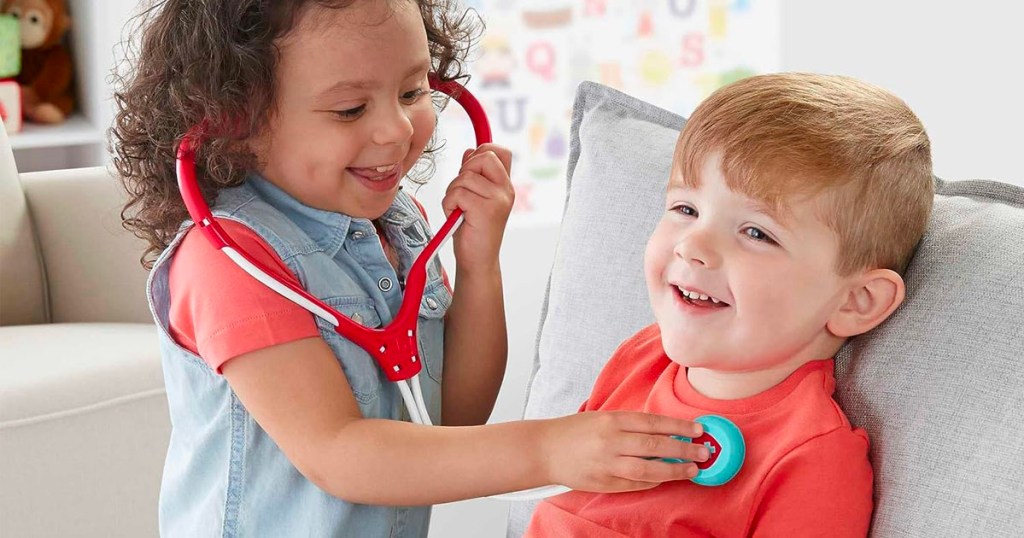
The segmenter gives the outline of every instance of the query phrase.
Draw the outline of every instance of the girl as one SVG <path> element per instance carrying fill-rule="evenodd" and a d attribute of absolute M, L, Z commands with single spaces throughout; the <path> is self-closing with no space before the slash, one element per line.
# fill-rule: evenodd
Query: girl
<path fill-rule="evenodd" d="M 505 370 L 506 341 L 498 251 L 513 199 L 509 150 L 489 144 L 465 152 L 461 172 L 446 191 L 443 209 L 463 208 L 466 221 L 455 237 L 458 282 L 452 294 L 438 263 L 432 266 L 420 311 L 420 346 L 425 365 L 421 384 L 435 428 L 410 424 L 398 392 L 367 354 L 322 322 L 249 277 L 193 230 L 176 188 L 173 153 L 182 134 L 191 126 L 206 121 L 206 140 L 196 159 L 202 189 L 228 232 L 250 254 L 368 327 L 389 323 L 401 302 L 403 277 L 430 235 L 419 207 L 398 183 L 418 163 L 431 138 L 436 118 L 426 77 L 433 70 L 444 80 L 458 79 L 473 28 L 443 0 L 203 0 L 166 0 L 143 15 L 141 40 L 134 66 L 122 75 L 112 139 L 117 168 L 130 194 L 125 225 L 151 244 L 144 261 L 152 270 L 148 292 L 159 332 L 173 430 L 160 495 L 160 529 L 164 536 L 426 536 L 430 504 L 558 483 L 590 491 L 634 490 L 693 476 L 696 468 L 642 459 L 651 456 L 693 458 L 697 447 L 668 439 L 668 433 L 697 437 L 699 427 L 689 422 L 637 413 L 591 413 L 551 420 L 486 425 Z"/>

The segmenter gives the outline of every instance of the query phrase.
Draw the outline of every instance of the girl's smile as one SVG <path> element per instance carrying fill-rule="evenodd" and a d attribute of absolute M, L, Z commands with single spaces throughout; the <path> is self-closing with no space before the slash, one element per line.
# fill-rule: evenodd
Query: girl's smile
<path fill-rule="evenodd" d="M 349 174 L 364 186 L 372 191 L 385 192 L 395 190 L 401 178 L 401 167 L 397 164 L 383 166 L 362 168 L 350 167 L 346 169 Z"/>
<path fill-rule="evenodd" d="M 416 3 L 411 2 L 361 2 L 344 9 L 322 9 L 303 19 L 291 33 L 281 40 L 275 106 L 264 134 L 252 143 L 263 177 L 308 206 L 359 218 L 376 219 L 390 208 L 402 179 L 418 161 L 433 134 L 436 118 L 427 78 L 432 63 L 425 27 Z"/>

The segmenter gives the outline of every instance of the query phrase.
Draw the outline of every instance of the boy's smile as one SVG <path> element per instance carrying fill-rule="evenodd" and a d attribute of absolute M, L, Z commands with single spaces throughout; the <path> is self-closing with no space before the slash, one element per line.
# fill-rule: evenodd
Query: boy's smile
<path fill-rule="evenodd" d="M 672 282 L 669 283 L 678 289 L 678 297 L 681 309 L 691 309 L 695 312 L 710 312 L 729 307 L 730 304 L 691 285 Z"/>
<path fill-rule="evenodd" d="M 675 165 L 666 196 L 666 211 L 646 246 L 645 269 L 652 309 L 661 328 L 663 344 L 669 359 L 690 368 L 691 375 L 702 371 L 735 374 L 756 374 L 766 371 L 792 371 L 809 360 L 830 358 L 844 341 L 826 329 L 830 318 L 847 301 L 849 280 L 837 274 L 838 239 L 817 214 L 821 204 L 814 198 L 787 197 L 782 217 L 774 216 L 759 202 L 730 189 L 720 170 L 720 156 L 714 155 L 704 164 L 697 188 L 686 187 Z"/>

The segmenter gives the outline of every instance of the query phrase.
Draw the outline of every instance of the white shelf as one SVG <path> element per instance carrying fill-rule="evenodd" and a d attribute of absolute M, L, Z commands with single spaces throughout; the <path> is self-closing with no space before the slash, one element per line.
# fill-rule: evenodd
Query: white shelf
<path fill-rule="evenodd" d="M 9 135 L 13 150 L 36 148 L 63 147 L 96 144 L 103 144 L 105 135 L 104 131 L 93 124 L 82 114 L 73 114 L 70 118 L 62 124 L 54 125 L 44 125 L 25 122 L 21 132 Z"/>

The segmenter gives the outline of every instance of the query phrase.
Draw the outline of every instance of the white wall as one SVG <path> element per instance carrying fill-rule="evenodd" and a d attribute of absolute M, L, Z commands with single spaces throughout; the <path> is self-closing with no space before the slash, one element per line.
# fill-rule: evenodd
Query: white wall
<path fill-rule="evenodd" d="M 902 97 L 919 116 L 931 137 L 935 173 L 945 179 L 993 179 L 1024 186 L 1024 169 L 1020 157 L 1024 142 L 1024 79 L 1021 75 L 1024 34 L 1020 29 L 1024 8 L 1020 3 L 992 0 L 952 2 L 862 0 L 858 2 L 794 0 L 783 2 L 783 65 L 786 70 L 801 70 L 851 75 L 879 85 Z"/>
<path fill-rule="evenodd" d="M 83 116 L 82 124 L 72 128 L 73 121 L 57 126 L 36 126 L 36 133 L 48 132 L 45 142 L 29 147 L 21 147 L 16 134 L 12 139 L 19 172 L 27 172 L 101 165 L 107 161 L 106 142 L 106 130 L 112 121 L 114 112 L 110 77 L 117 53 L 115 49 L 122 36 L 122 29 L 128 18 L 136 12 L 140 0 L 67 0 L 72 19 L 72 25 L 67 39 L 75 64 L 76 109 L 72 117 Z"/>
<path fill-rule="evenodd" d="M 1018 3 L 989 0 L 942 4 L 922 0 L 841 2 L 834 0 L 784 0 L 783 5 L 783 69 L 848 74 L 881 85 L 902 96 L 919 115 L 931 135 L 936 174 L 949 179 L 988 178 L 1024 185 L 1024 169 L 1019 158 L 1024 141 L 1024 85 L 1018 72 L 1024 45 L 1024 33 L 1018 29 L 1024 10 Z M 556 245 L 557 227 L 508 230 L 502 253 L 510 343 L 509 370 L 492 421 L 514 420 L 521 415 L 526 384 L 531 371 L 535 336 L 546 279 Z M 79 28 L 93 30 L 92 37 L 76 45 L 90 49 L 90 73 L 106 73 L 126 12 L 133 10 L 137 0 L 75 0 Z M 430 537 L 503 537 L 507 507 L 496 501 L 476 500 L 437 507 Z M 442 182 L 437 180 L 420 192 L 427 208 L 437 208 Z M 101 86 L 103 77 L 91 77 L 83 89 L 87 102 L 97 103 L 96 96 L 108 90 Z M 97 116 L 109 118 L 109 110 L 94 110 Z M 431 218 L 435 225 L 441 220 L 435 213 Z M 98 101 L 109 105 L 105 94 Z"/>
<path fill-rule="evenodd" d="M 921 118 L 932 140 L 935 172 L 946 179 L 986 178 L 1024 185 L 1024 166 L 1019 158 L 1024 145 L 1024 85 L 1019 67 L 1024 49 L 1024 33 L 1018 29 L 1024 10 L 1018 3 L 991 0 L 953 3 L 942 6 L 922 0 L 845 2 L 816 0 L 787 0 L 783 2 L 783 69 L 851 75 L 882 86 L 903 97 Z M 556 245 L 557 228 L 511 230 L 507 232 L 502 254 L 510 343 L 509 368 L 492 421 L 513 420 L 521 415 L 526 385 L 531 371 L 535 336 L 546 278 Z M 490 537 L 504 536 L 507 507 L 497 501 L 475 500 L 436 507 L 430 534 L 431 538 Z M 422 192 L 442 186 L 437 181 Z"/>

